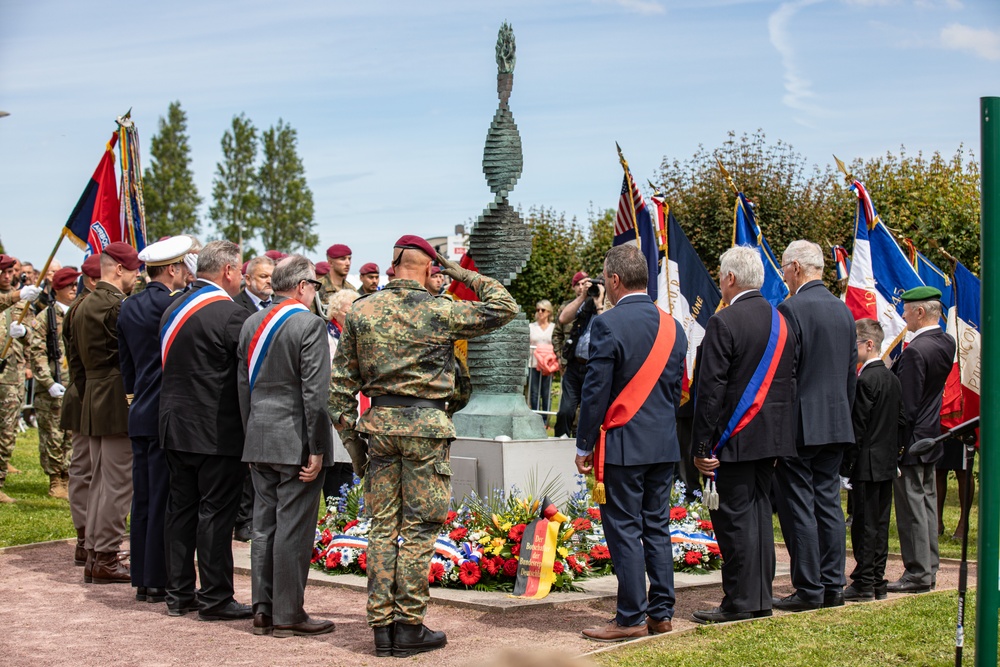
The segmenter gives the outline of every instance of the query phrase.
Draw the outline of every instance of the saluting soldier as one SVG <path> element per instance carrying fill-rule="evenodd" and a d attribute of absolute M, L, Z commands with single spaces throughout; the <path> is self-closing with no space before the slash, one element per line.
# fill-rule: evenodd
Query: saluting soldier
<path fill-rule="evenodd" d="M 445 408 L 455 389 L 454 341 L 483 335 L 513 320 L 519 308 L 500 282 L 468 270 L 443 258 L 421 237 L 405 235 L 396 242 L 392 264 L 397 277 L 381 290 L 356 301 L 348 314 L 333 365 L 329 414 L 353 452 L 357 452 L 355 432 L 369 435 L 370 468 L 365 478 L 365 490 L 372 516 L 367 565 L 369 580 L 367 622 L 374 628 L 376 655 L 402 657 L 439 648 L 446 644 L 445 633 L 430 631 L 423 623 L 428 600 L 428 570 L 437 534 L 445 520 L 451 494 L 449 444 L 456 434 Z M 435 255 L 450 276 L 467 284 L 481 301 L 458 301 L 430 296 L 425 287 Z M 371 407 L 358 420 L 356 394 L 360 390 L 371 399 Z"/>

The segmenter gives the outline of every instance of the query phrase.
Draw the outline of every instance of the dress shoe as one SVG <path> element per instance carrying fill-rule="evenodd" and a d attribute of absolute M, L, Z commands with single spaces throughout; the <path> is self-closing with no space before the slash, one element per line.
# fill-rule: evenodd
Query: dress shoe
<path fill-rule="evenodd" d="M 921 593 L 931 591 L 931 585 L 919 584 L 915 582 L 900 579 L 894 582 L 889 583 L 886 588 L 888 592 L 899 593 Z"/>
<path fill-rule="evenodd" d="M 253 618 L 253 635 L 270 635 L 273 631 L 273 625 L 272 616 L 262 613 L 256 613 Z"/>
<path fill-rule="evenodd" d="M 137 587 L 136 590 L 135 599 L 138 601 L 143 601 L 143 602 L 147 600 L 147 587 Z"/>
<path fill-rule="evenodd" d="M 648 617 L 647 616 L 646 623 L 649 635 L 655 635 L 668 633 L 672 631 L 672 621 L 667 619 L 658 621 Z"/>
<path fill-rule="evenodd" d="M 198 620 L 205 621 L 222 621 L 248 619 L 252 618 L 253 614 L 251 606 L 233 600 L 216 610 L 199 612 Z"/>
<path fill-rule="evenodd" d="M 13 498 L 4 493 L 1 489 L 0 491 L 0 504 L 12 504 L 18 502 Z"/>
<path fill-rule="evenodd" d="M 623 626 L 617 623 L 617 619 L 613 619 L 606 624 L 583 630 L 581 634 L 586 638 L 596 641 L 605 642 L 616 642 L 648 636 L 649 630 L 646 623 L 633 626 Z"/>
<path fill-rule="evenodd" d="M 333 621 L 308 618 L 304 621 L 296 624 L 286 625 L 277 625 L 273 626 L 273 636 L 277 638 L 285 638 L 295 636 L 311 636 L 329 633 L 334 631 L 335 626 Z"/>
<path fill-rule="evenodd" d="M 714 623 L 725 623 L 750 619 L 754 617 L 753 612 L 728 612 L 721 609 L 721 607 L 717 607 L 709 610 L 700 610 L 693 612 L 692 617 L 694 621 L 701 624 Z"/>
<path fill-rule="evenodd" d="M 157 603 L 164 602 L 166 598 L 166 592 L 165 588 L 147 587 L 146 590 L 146 601 L 150 603 Z"/>
<path fill-rule="evenodd" d="M 393 657 L 406 657 L 444 647 L 448 643 L 444 632 L 431 630 L 422 624 L 412 625 L 396 622 L 393 634 Z"/>
<path fill-rule="evenodd" d="M 857 588 L 853 585 L 851 585 L 844 589 L 843 594 L 843 599 L 847 601 L 870 601 L 875 599 L 875 591 L 864 591 Z"/>
<path fill-rule="evenodd" d="M 390 623 L 389 625 L 373 627 L 375 648 L 377 657 L 389 657 L 393 655 L 392 649 L 393 647 L 394 624 Z"/>
<path fill-rule="evenodd" d="M 79 566 L 83 566 L 86 564 L 87 556 L 87 552 L 85 546 L 85 528 L 77 528 L 77 540 L 74 552 L 74 565 Z"/>
<path fill-rule="evenodd" d="M 827 590 L 824 594 L 824 598 L 822 606 L 824 608 L 828 608 L 844 606 L 844 602 L 845 598 L 842 589 L 835 589 L 833 590 Z"/>
<path fill-rule="evenodd" d="M 817 609 L 821 607 L 821 603 L 811 602 L 805 600 L 799 597 L 796 592 L 784 598 L 776 598 L 772 600 L 772 605 L 774 609 L 789 612 L 798 612 Z"/>
<path fill-rule="evenodd" d="M 92 583 L 97 584 L 124 583 L 131 583 L 131 577 L 129 569 L 120 559 L 118 552 L 97 552 L 95 556 L 92 572 Z"/>
<path fill-rule="evenodd" d="M 249 542 L 251 539 L 252 532 L 250 523 L 241 526 L 235 527 L 233 540 L 243 542 Z"/>
<path fill-rule="evenodd" d="M 190 612 L 198 611 L 198 605 L 195 601 L 190 603 L 179 605 L 172 605 L 168 603 L 167 612 L 168 616 L 177 617 L 183 616 Z"/>

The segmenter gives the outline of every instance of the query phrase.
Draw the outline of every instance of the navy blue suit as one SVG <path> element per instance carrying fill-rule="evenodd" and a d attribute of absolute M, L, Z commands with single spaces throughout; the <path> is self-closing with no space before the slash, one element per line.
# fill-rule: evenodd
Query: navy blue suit
<path fill-rule="evenodd" d="M 616 621 L 623 626 L 638 626 L 648 617 L 656 621 L 672 619 L 675 600 L 669 522 L 670 496 L 674 466 L 681 456 L 676 431 L 675 411 L 680 399 L 683 364 L 687 348 L 686 336 L 678 323 L 670 317 L 668 323 L 675 328 L 675 341 L 659 380 L 642 406 L 627 424 L 607 431 L 604 472 L 608 503 L 602 506 L 602 519 L 618 582 Z M 577 444 L 578 450 L 591 452 L 596 444 L 607 409 L 639 370 L 651 351 L 660 325 L 659 309 L 646 294 L 621 299 L 616 307 L 597 317 L 591 327 L 590 356 L 583 385 Z M 646 576 L 650 579 L 647 595 Z"/>
<path fill-rule="evenodd" d="M 164 535 L 164 518 L 169 487 L 169 476 L 164 453 L 159 441 L 159 401 L 162 372 L 159 337 L 161 315 L 173 301 L 169 288 L 158 282 L 150 282 L 146 288 L 123 302 L 117 324 L 121 373 L 126 393 L 134 396 L 129 408 L 128 430 L 132 445 L 132 475 L 133 491 L 130 522 L 131 574 L 132 585 L 136 587 L 166 588 L 166 577 Z"/>

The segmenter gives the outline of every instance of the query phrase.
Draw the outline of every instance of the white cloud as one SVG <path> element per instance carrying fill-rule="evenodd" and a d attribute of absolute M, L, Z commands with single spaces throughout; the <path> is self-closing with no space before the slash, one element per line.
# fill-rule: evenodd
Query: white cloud
<path fill-rule="evenodd" d="M 599 4 L 614 4 L 628 11 L 644 15 L 658 15 L 663 14 L 667 11 L 661 3 L 654 0 L 597 0 Z"/>
<path fill-rule="evenodd" d="M 798 0 L 794 2 L 786 2 L 769 16 L 768 25 L 770 42 L 780 55 L 784 69 L 784 80 L 785 94 L 782 99 L 784 104 L 794 110 L 806 112 L 814 115 L 820 113 L 820 109 L 813 103 L 816 97 L 810 80 L 801 73 L 792 41 L 789 27 L 792 20 L 799 11 L 822 0 Z M 800 124 L 809 125 L 804 120 L 796 119 Z"/>
<path fill-rule="evenodd" d="M 975 28 L 956 23 L 952 23 L 941 30 L 941 45 L 948 49 L 971 52 L 981 58 L 989 60 L 1000 60 L 1000 32 L 984 28 Z"/>

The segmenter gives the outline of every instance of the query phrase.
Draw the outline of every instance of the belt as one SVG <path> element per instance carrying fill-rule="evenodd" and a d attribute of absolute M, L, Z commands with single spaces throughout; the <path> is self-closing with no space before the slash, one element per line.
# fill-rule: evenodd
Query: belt
<path fill-rule="evenodd" d="M 383 395 L 370 398 L 372 407 L 414 407 L 438 409 L 443 411 L 446 407 L 446 401 L 443 399 L 424 399 L 410 396 L 388 395 Z"/>

